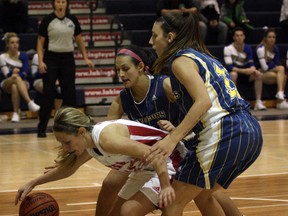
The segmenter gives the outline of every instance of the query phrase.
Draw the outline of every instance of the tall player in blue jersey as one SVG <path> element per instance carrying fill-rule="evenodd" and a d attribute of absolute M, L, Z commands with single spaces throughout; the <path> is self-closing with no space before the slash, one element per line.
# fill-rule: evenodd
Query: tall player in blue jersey
<path fill-rule="evenodd" d="M 180 112 L 185 116 L 180 124 L 167 136 L 162 140 L 154 144 L 146 158 L 147 162 L 169 156 L 179 141 L 192 132 L 196 134 L 194 140 L 187 147 L 192 150 L 187 153 L 175 177 L 173 184 L 176 194 L 176 199 L 171 206 L 164 209 L 163 215 L 171 215 L 175 216 L 182 215 L 185 205 L 196 198 L 205 208 L 201 211 L 203 215 L 225 215 L 220 203 L 211 195 L 220 188 L 227 188 L 233 180 L 248 168 L 257 158 L 261 151 L 263 141 L 260 125 L 252 116 L 249 111 L 249 103 L 242 99 L 226 70 L 219 62 L 210 55 L 199 35 L 198 17 L 191 13 L 173 13 L 160 16 L 154 23 L 150 43 L 158 56 L 153 69 L 154 73 L 159 74 L 167 67 L 172 87 Z"/>

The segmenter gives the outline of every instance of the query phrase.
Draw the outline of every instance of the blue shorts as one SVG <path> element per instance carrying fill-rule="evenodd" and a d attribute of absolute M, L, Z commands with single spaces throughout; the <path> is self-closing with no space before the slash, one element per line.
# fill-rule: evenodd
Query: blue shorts
<path fill-rule="evenodd" d="M 175 177 L 176 180 L 195 185 L 202 188 L 210 189 L 214 187 L 215 181 L 224 188 L 228 187 L 234 179 L 247 169 L 257 158 L 260 154 L 263 142 L 261 128 L 257 120 L 247 111 L 240 111 L 238 112 L 224 117 L 217 122 L 211 124 L 198 134 L 196 134 L 195 138 L 188 148 L 189 150 L 185 157 L 182 161 Z"/>

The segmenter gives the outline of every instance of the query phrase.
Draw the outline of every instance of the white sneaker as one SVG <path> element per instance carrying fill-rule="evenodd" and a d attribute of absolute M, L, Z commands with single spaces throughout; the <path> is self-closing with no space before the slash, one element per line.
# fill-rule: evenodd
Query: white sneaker
<path fill-rule="evenodd" d="M 36 112 L 40 110 L 40 106 L 36 104 L 32 99 L 28 104 L 28 109 L 33 112 Z"/>
<path fill-rule="evenodd" d="M 276 108 L 281 109 L 288 109 L 288 104 L 286 100 L 285 100 L 281 102 L 276 104 Z"/>
<path fill-rule="evenodd" d="M 262 101 L 258 101 L 255 103 L 254 110 L 266 110 L 267 108 L 267 107 L 263 105 Z"/>
<path fill-rule="evenodd" d="M 13 112 L 13 114 L 11 120 L 12 122 L 16 122 L 15 123 L 20 121 L 20 117 L 18 113 L 17 112 Z"/>
<path fill-rule="evenodd" d="M 276 95 L 274 96 L 278 99 L 281 100 L 285 100 L 285 95 L 283 91 L 278 91 Z"/>

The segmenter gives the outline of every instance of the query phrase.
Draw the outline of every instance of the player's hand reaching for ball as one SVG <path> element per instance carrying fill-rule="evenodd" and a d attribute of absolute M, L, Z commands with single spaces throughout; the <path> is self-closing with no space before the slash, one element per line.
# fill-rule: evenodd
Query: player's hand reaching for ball
<path fill-rule="evenodd" d="M 18 189 L 18 191 L 16 195 L 15 201 L 15 205 L 17 205 L 19 201 L 20 201 L 24 200 L 27 195 L 32 191 L 35 186 L 34 185 L 32 182 L 33 181 L 29 182 Z"/>

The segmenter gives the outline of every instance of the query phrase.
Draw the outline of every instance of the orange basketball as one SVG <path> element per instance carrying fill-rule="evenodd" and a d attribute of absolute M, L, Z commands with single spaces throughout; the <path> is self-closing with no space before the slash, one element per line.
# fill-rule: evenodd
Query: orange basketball
<path fill-rule="evenodd" d="M 50 195 L 46 193 L 42 192 L 36 192 L 38 193 L 33 193 L 28 195 L 21 203 L 19 210 L 19 216 L 43 216 L 59 216 L 59 208 L 58 204 L 54 198 Z"/>

